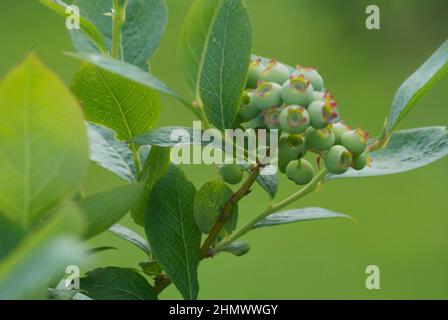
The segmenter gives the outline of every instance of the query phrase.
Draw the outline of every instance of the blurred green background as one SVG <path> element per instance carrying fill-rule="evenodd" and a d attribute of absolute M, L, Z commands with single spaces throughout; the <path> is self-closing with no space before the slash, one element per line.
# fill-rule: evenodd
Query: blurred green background
<path fill-rule="evenodd" d="M 434 299 L 448 298 L 448 212 L 447 194 L 448 158 L 427 167 L 399 175 L 330 182 L 320 191 L 296 203 L 294 207 L 319 206 L 352 215 L 357 221 L 340 220 L 308 222 L 258 230 L 245 237 L 251 246 L 250 254 L 239 258 L 223 254 L 200 264 L 200 299 L 302 299 L 327 298 L 346 299 L 411 298 Z M 348 124 L 365 128 L 374 135 L 378 134 L 397 88 L 448 36 L 448 2 L 444 0 L 378 0 L 374 1 L 292 0 L 246 0 L 254 28 L 254 52 L 292 64 L 317 66 L 325 78 L 326 86 L 336 96 L 343 117 Z M 0 6 L 0 74 L 4 74 L 33 46 L 44 61 L 69 84 L 79 64 L 61 53 L 73 50 L 63 20 L 39 5 L 35 0 L 1 1 Z M 186 92 L 176 53 L 177 34 L 190 1 L 168 0 L 170 15 L 168 26 L 160 48 L 152 61 L 152 72 L 181 94 Z M 411 113 L 400 128 L 448 124 L 448 79 L 444 79 Z M 139 250 L 109 234 L 104 234 L 92 240 L 89 245 L 114 246 L 120 249 L 101 253 L 83 271 L 98 266 L 110 265 L 135 267 L 145 257 Z M 190 125 L 193 118 L 190 112 L 171 97 L 162 96 L 163 110 L 160 125 Z M 122 183 L 109 172 L 92 165 L 85 182 L 86 192 L 91 193 L 107 189 Z M 257 186 L 252 194 L 240 204 L 240 223 L 263 211 L 269 200 L 268 196 Z M 208 179 L 216 177 L 216 168 L 201 166 L 186 166 L 185 170 L 197 188 Z M 370 31 L 365 28 L 365 9 L 368 4 L 377 4 L 381 11 L 381 30 Z M 381 290 L 365 289 L 365 267 L 372 264 L 379 265 L 381 272 Z M 296 189 L 295 185 L 282 178 L 277 198 L 281 199 Z M 175 289 L 171 287 L 163 293 L 162 298 L 181 298 Z M 142 228 L 133 226 L 129 217 L 122 222 L 144 235 Z"/>

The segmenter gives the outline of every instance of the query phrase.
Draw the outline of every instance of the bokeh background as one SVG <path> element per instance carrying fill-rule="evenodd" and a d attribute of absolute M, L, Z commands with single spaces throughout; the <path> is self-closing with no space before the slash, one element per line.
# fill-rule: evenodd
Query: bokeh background
<path fill-rule="evenodd" d="M 326 184 L 322 190 L 296 203 L 292 207 L 319 206 L 352 215 L 357 221 L 341 220 L 317 221 L 257 230 L 245 237 L 252 247 L 250 253 L 239 258 L 224 254 L 200 264 L 200 299 L 366 299 L 393 298 L 448 299 L 448 158 L 427 167 L 399 175 L 337 181 Z M 254 52 L 292 64 L 317 66 L 326 79 L 326 85 L 336 97 L 343 117 L 348 124 L 365 128 L 374 135 L 378 134 L 397 88 L 448 36 L 448 2 L 444 0 L 368 0 L 335 1 L 331 0 L 246 0 L 254 28 Z M 36 0 L 0 0 L 0 74 L 4 74 L 33 46 L 42 59 L 69 84 L 79 64 L 62 53 L 73 50 L 62 19 L 40 6 Z M 170 12 L 169 23 L 161 46 L 152 61 L 153 73 L 177 91 L 187 94 L 176 55 L 177 34 L 190 1 L 182 0 L 167 0 Z M 445 79 L 413 110 L 400 128 L 448 124 L 448 79 Z M 91 246 L 114 246 L 119 249 L 100 253 L 85 269 L 108 265 L 136 267 L 145 257 L 139 250 L 108 233 L 89 241 Z M 160 125 L 191 125 L 192 114 L 171 97 L 162 96 L 163 110 Z M 110 173 L 92 164 L 85 182 L 85 189 L 88 194 L 108 189 L 122 183 Z M 240 224 L 259 213 L 268 203 L 269 197 L 257 186 L 252 194 L 240 204 Z M 185 166 L 187 174 L 197 187 L 217 174 L 215 167 Z M 381 11 L 381 30 L 370 31 L 365 28 L 365 9 L 368 4 L 377 4 Z M 381 290 L 365 289 L 365 267 L 373 263 L 381 268 Z M 282 178 L 277 198 L 281 199 L 298 187 Z M 121 222 L 143 235 L 144 231 L 127 217 Z M 162 294 L 162 298 L 181 298 L 172 286 Z"/>

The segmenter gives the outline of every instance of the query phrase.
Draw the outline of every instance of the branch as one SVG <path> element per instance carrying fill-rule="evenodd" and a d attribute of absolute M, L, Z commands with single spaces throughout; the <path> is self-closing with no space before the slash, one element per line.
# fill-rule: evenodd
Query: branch
<path fill-rule="evenodd" d="M 208 236 L 204 242 L 201 248 L 200 253 L 200 258 L 203 259 L 209 257 L 210 255 L 209 249 L 214 243 L 219 233 L 231 216 L 233 211 L 233 207 L 245 196 L 249 193 L 251 187 L 255 181 L 259 174 L 261 169 L 261 165 L 257 164 L 252 170 L 248 178 L 243 184 L 228 200 L 224 205 L 221 210 L 219 216 L 217 220 L 213 226 Z"/>

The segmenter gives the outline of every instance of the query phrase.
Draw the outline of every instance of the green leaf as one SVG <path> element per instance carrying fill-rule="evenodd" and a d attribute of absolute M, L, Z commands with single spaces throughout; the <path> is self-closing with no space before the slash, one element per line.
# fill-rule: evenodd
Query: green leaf
<path fill-rule="evenodd" d="M 82 34 L 86 41 L 97 51 L 101 53 L 105 53 L 106 51 L 105 45 L 103 37 L 99 30 L 82 15 L 80 15 L 80 30 L 72 31 Z M 72 13 L 69 11 L 67 11 L 68 5 L 60 0 L 39 0 L 39 2 L 56 13 L 65 18 L 69 17 Z"/>
<path fill-rule="evenodd" d="M 427 94 L 433 86 L 448 74 L 448 39 L 433 53 L 433 55 L 422 65 L 401 85 L 396 94 L 393 101 L 386 129 L 390 132 L 395 129 L 398 125 L 423 96 Z"/>
<path fill-rule="evenodd" d="M 179 44 L 179 53 L 190 93 L 203 108 L 210 123 L 222 130 L 230 128 L 238 113 L 241 96 L 245 84 L 252 46 L 252 26 L 246 8 L 241 0 L 196 0 L 191 7 L 182 27 Z"/>
<path fill-rule="evenodd" d="M 152 260 L 148 261 L 140 262 L 139 265 L 144 273 L 151 276 L 157 276 L 161 274 L 162 274 L 163 270 L 160 266 L 158 262 L 155 260 Z"/>
<path fill-rule="evenodd" d="M 256 178 L 256 182 L 269 194 L 272 199 L 274 198 L 277 192 L 278 186 L 278 178 L 277 174 L 272 174 L 274 175 L 260 175 Z"/>
<path fill-rule="evenodd" d="M 142 192 L 136 208 L 132 212 L 132 217 L 137 224 L 144 226 L 144 212 L 150 197 L 152 188 L 159 179 L 164 176 L 170 164 L 170 149 L 156 146 L 152 146 L 149 154 L 144 165 L 142 173 L 142 179 L 144 182 L 144 188 Z"/>
<path fill-rule="evenodd" d="M 68 265 L 73 264 L 79 264 L 82 260 L 85 250 L 80 244 L 75 235 L 81 232 L 82 224 L 81 215 L 74 204 L 68 204 L 59 209 L 57 213 L 43 226 L 27 236 L 6 258 L 0 261 L 0 300 L 33 299 L 39 299 L 44 298 L 51 277 L 63 272 Z"/>
<path fill-rule="evenodd" d="M 162 36 L 164 32 L 167 20 L 167 8 L 164 0 L 133 0 L 128 3 L 126 14 L 126 20 L 122 28 L 122 43 L 123 57 L 125 61 L 146 70 L 148 69 L 148 60 L 153 55 L 159 44 Z M 83 16 L 97 27 L 104 36 L 108 49 L 111 50 L 112 34 L 112 18 L 103 14 L 111 12 L 112 6 L 111 0 L 75 0 L 74 4 L 78 6 Z M 84 52 L 86 42 L 82 33 L 74 31 L 72 34 L 72 39 L 75 46 L 79 52 Z"/>
<path fill-rule="evenodd" d="M 311 208 L 297 209 L 288 210 L 278 213 L 272 214 L 268 216 L 253 226 L 254 230 L 256 228 L 264 227 L 273 226 L 291 223 L 298 222 L 313 220 L 319 220 L 333 218 L 351 218 L 349 215 L 342 214 L 327 210 L 328 209 L 309 207 Z"/>
<path fill-rule="evenodd" d="M 130 184 L 93 195 L 83 199 L 79 203 L 81 210 L 85 213 L 87 220 L 87 229 L 84 233 L 84 237 L 87 239 L 91 238 L 107 230 L 116 223 L 123 218 L 125 214 L 131 210 L 136 206 L 143 188 L 143 184 Z"/>
<path fill-rule="evenodd" d="M 87 273 L 86 276 L 80 279 L 80 289 L 86 293 L 86 295 L 95 300 L 157 300 L 157 296 L 152 287 L 144 277 L 132 269 L 128 268 L 112 267 L 108 267 L 104 268 L 99 268 Z"/>
<path fill-rule="evenodd" d="M 121 142 L 115 139 L 115 133 L 113 130 L 93 124 L 89 123 L 87 124 L 90 146 L 90 160 L 102 167 L 114 173 L 122 179 L 129 182 L 136 181 L 136 174 L 135 165 L 132 152 L 126 143 Z"/>
<path fill-rule="evenodd" d="M 248 253 L 250 249 L 250 245 L 247 242 L 238 240 L 231 243 L 219 250 L 221 252 L 225 252 L 230 253 L 236 256 L 242 256 Z"/>
<path fill-rule="evenodd" d="M 95 255 L 93 254 L 99 253 L 104 251 L 113 250 L 118 250 L 118 248 L 109 246 L 101 246 L 99 247 L 95 247 L 87 250 L 85 253 L 86 256 Z"/>
<path fill-rule="evenodd" d="M 31 226 L 43 217 L 54 206 L 69 198 L 78 190 L 86 172 L 88 164 L 88 142 L 82 112 L 76 100 L 62 82 L 32 53 L 5 77 L 0 84 L 0 175 L 2 179 L 0 186 L 0 210 L 8 219 L 25 227 Z"/>
<path fill-rule="evenodd" d="M 448 134 L 445 127 L 425 127 L 421 128 L 404 130 L 393 133 L 389 142 L 385 149 L 375 151 L 370 154 L 372 159 L 371 165 L 360 171 L 350 170 L 341 175 L 328 175 L 326 179 L 333 179 L 354 177 L 380 176 L 410 171 L 425 166 L 448 155 Z"/>
<path fill-rule="evenodd" d="M 207 182 L 199 189 L 194 198 L 194 217 L 197 225 L 201 232 L 205 234 L 209 233 L 213 225 L 217 221 L 223 207 L 233 194 L 233 191 L 220 179 Z M 236 204 L 233 208 L 231 217 L 222 231 L 226 235 L 225 233 L 229 234 L 236 228 L 238 217 L 238 205 Z"/>
<path fill-rule="evenodd" d="M 146 240 L 144 239 L 139 235 L 135 232 L 119 224 L 115 224 L 115 225 L 109 228 L 109 232 L 121 238 L 122 239 L 131 243 L 143 251 L 150 256 L 152 255 L 152 252 L 150 247 Z"/>
<path fill-rule="evenodd" d="M 184 145 L 195 144 L 195 142 L 193 139 L 193 128 L 172 126 L 173 127 L 166 127 L 156 128 L 148 132 L 138 136 L 134 138 L 134 142 L 138 145 L 154 145 L 162 147 L 171 147 Z M 177 139 L 171 139 L 172 134 L 179 138 Z M 197 144 L 203 144 L 203 141 L 198 141 Z"/>
<path fill-rule="evenodd" d="M 179 290 L 185 299 L 197 299 L 199 288 L 197 273 L 201 235 L 200 231 L 195 223 L 193 213 L 193 202 L 196 191 L 194 186 L 177 166 L 171 165 L 165 176 L 154 186 L 145 214 L 145 230 L 153 251 L 154 256 Z"/>
<path fill-rule="evenodd" d="M 114 130 L 117 134 L 117 138 L 121 140 L 130 141 L 136 136 L 150 130 L 158 122 L 160 114 L 160 99 L 158 94 L 153 90 L 137 83 L 89 64 L 83 64 L 75 77 L 72 87 L 74 92 L 80 101 L 87 119 L 95 123 L 106 126 Z"/>

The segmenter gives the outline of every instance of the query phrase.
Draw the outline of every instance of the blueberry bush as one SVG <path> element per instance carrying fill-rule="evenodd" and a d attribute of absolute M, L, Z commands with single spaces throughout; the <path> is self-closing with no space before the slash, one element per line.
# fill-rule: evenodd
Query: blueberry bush
<path fill-rule="evenodd" d="M 273 59 L 255 55 L 252 51 L 252 25 L 243 0 L 194 0 L 179 33 L 178 54 L 190 96 L 184 97 L 176 93 L 151 73 L 150 60 L 159 44 L 167 22 L 167 8 L 163 0 L 72 0 L 80 10 L 80 28 L 69 31 L 75 51 L 66 55 L 82 62 L 69 89 L 31 52 L 0 81 L 0 259 L 0 299 L 132 299 L 155 300 L 167 286 L 174 285 L 185 299 L 197 299 L 199 291 L 198 264 L 225 251 L 239 257 L 249 252 L 249 245 L 241 238 L 255 229 L 302 221 L 349 217 L 323 208 L 285 208 L 334 179 L 387 175 L 417 169 L 448 155 L 448 134 L 445 127 L 424 127 L 400 131 L 395 129 L 425 94 L 448 73 L 448 41 L 444 42 L 399 88 L 378 137 L 371 137 L 361 128 L 351 127 L 342 120 L 344 110 L 338 106 L 324 79 L 316 69 L 298 65 L 293 67 Z M 157 127 L 161 108 L 160 94 L 173 96 L 184 104 L 201 123 L 203 128 L 216 130 L 237 129 L 278 131 L 278 170 L 298 185 L 286 199 L 275 199 L 278 181 L 277 174 L 262 174 L 265 165 L 259 160 L 238 162 L 229 158 L 219 167 L 220 177 L 213 177 L 197 190 L 178 166 L 170 161 L 170 151 L 179 144 L 169 138 L 175 127 Z M 109 232 L 141 249 L 144 257 L 139 265 L 127 268 L 108 266 L 90 271 L 77 280 L 67 282 L 63 275 L 67 266 L 80 264 L 90 256 L 110 247 L 86 248 L 84 242 L 104 232 Z M 85 197 L 80 190 L 90 160 L 127 182 L 124 186 Z M 238 205 L 258 183 L 272 198 L 266 210 L 253 217 L 243 226 L 238 224 Z M 39 0 L 42 4 L 65 18 L 72 14 L 62 0 Z M 136 224 L 144 227 L 146 239 L 118 223 L 129 212 Z M 193 128 L 181 128 L 194 135 Z M 191 139 L 182 144 L 194 144 Z"/>

